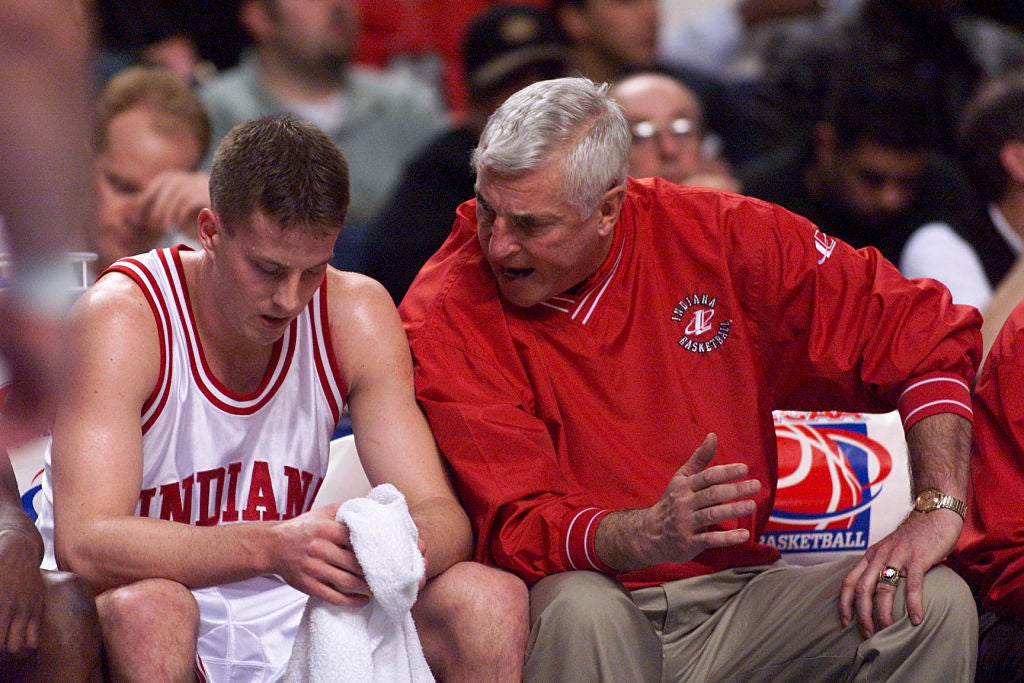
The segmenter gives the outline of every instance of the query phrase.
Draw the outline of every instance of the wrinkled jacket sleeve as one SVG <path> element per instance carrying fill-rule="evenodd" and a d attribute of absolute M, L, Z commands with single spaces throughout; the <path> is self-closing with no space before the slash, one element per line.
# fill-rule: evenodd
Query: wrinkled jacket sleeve
<path fill-rule="evenodd" d="M 458 473 L 460 497 L 477 530 L 476 559 L 510 569 L 532 584 L 547 575 L 574 569 L 609 571 L 593 554 L 593 539 L 599 519 L 608 512 L 593 505 L 593 499 L 572 485 L 557 464 L 563 447 L 553 441 L 549 426 L 534 414 L 535 396 L 492 360 L 427 339 L 418 339 L 413 343 L 417 366 L 428 365 L 444 369 L 444 373 L 417 373 L 417 393 L 444 453 Z"/>
<path fill-rule="evenodd" d="M 761 242 L 759 261 L 744 260 L 745 273 L 736 276 L 749 290 L 744 300 L 754 302 L 750 311 L 776 409 L 834 409 L 882 412 L 898 408 L 906 431 L 923 418 L 939 413 L 954 413 L 972 420 L 970 389 L 981 352 L 980 315 L 973 307 L 954 305 L 946 288 L 934 280 L 908 280 L 874 248 L 856 249 L 819 231 L 808 221 L 777 207 L 772 207 L 772 218 L 750 233 L 735 236 L 736 240 Z"/>

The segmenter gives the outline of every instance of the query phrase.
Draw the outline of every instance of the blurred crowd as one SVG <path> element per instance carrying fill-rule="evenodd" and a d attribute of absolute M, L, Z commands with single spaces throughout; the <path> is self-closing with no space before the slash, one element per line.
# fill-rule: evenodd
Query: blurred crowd
<path fill-rule="evenodd" d="M 1021 88 L 1018 71 L 1024 64 L 1024 11 L 1018 2 L 972 2 L 968 0 L 536 0 L 494 10 L 513 3 L 386 0 L 132 2 L 100 0 L 95 4 L 101 85 L 130 65 L 164 66 L 198 93 L 212 126 L 203 169 L 219 139 L 236 123 L 261 113 L 290 111 L 326 130 L 343 149 L 352 167 L 352 207 L 336 251 L 335 266 L 370 274 L 384 283 L 398 303 L 418 269 L 449 232 L 453 208 L 473 195 L 467 157 L 486 118 L 508 94 L 535 80 L 574 73 L 617 84 L 615 93 L 633 125 L 635 147 L 630 174 L 727 189 L 762 198 L 811 218 L 825 232 L 859 247 L 873 245 L 910 277 L 936 277 L 950 288 L 955 301 L 997 310 L 1004 297 L 995 296 L 1020 254 L 1024 208 L 1017 205 L 1021 179 L 1010 153 L 1024 135 L 1017 123 Z M 167 233 L 172 211 L 159 215 L 135 214 L 149 232 Z M 163 195 L 182 197 L 178 220 L 204 201 L 201 190 L 188 201 L 183 190 Z"/>

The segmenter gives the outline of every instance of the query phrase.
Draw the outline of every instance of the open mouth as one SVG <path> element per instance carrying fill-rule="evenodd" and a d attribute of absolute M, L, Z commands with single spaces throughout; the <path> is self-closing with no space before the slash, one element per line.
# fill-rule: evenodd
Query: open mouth
<path fill-rule="evenodd" d="M 501 267 L 500 271 L 503 276 L 508 279 L 519 279 L 527 277 L 534 272 L 534 268 L 521 268 Z"/>
<path fill-rule="evenodd" d="M 288 318 L 278 317 L 266 315 L 261 315 L 260 318 L 268 327 L 276 328 L 284 326 L 288 324 L 289 320 Z"/>

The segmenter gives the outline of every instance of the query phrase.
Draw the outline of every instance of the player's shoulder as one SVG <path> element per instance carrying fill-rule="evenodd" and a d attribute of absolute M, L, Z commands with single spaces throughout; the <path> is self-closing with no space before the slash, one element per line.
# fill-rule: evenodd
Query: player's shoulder
<path fill-rule="evenodd" d="M 355 307 L 375 307 L 394 308 L 393 301 L 385 288 L 377 281 L 370 277 L 357 272 L 343 271 L 330 267 L 327 272 L 327 295 L 332 311 L 336 308 L 340 309 L 349 309 Z"/>
<path fill-rule="evenodd" d="M 327 277 L 327 291 L 328 313 L 332 333 L 337 341 L 339 335 L 349 342 L 353 336 L 373 336 L 379 339 L 387 336 L 396 329 L 402 329 L 394 302 L 387 290 L 377 281 L 367 276 L 357 273 L 337 270 L 329 267 Z"/>
<path fill-rule="evenodd" d="M 80 296 L 73 305 L 68 317 L 69 327 L 73 330 L 129 330 L 134 334 L 149 329 L 153 319 L 153 309 L 146 295 L 134 280 L 125 274 L 117 272 L 109 272 L 99 279 Z"/>

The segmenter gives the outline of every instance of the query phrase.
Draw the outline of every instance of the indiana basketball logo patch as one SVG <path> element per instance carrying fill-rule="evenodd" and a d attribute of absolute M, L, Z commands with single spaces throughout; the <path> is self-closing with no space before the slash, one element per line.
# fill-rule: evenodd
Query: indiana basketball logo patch
<path fill-rule="evenodd" d="M 732 320 L 726 319 L 716 307 L 717 298 L 705 293 L 689 295 L 678 301 L 672 310 L 672 320 L 680 324 L 682 331 L 682 335 L 677 342 L 683 349 L 696 353 L 705 353 L 721 347 L 729 336 Z"/>
<path fill-rule="evenodd" d="M 775 506 L 761 540 L 783 552 L 814 552 L 863 551 L 870 545 L 872 505 L 884 490 L 893 470 L 893 457 L 883 445 L 868 436 L 864 420 L 842 418 L 833 423 L 776 423 L 776 436 L 778 451 L 778 485 Z"/>

